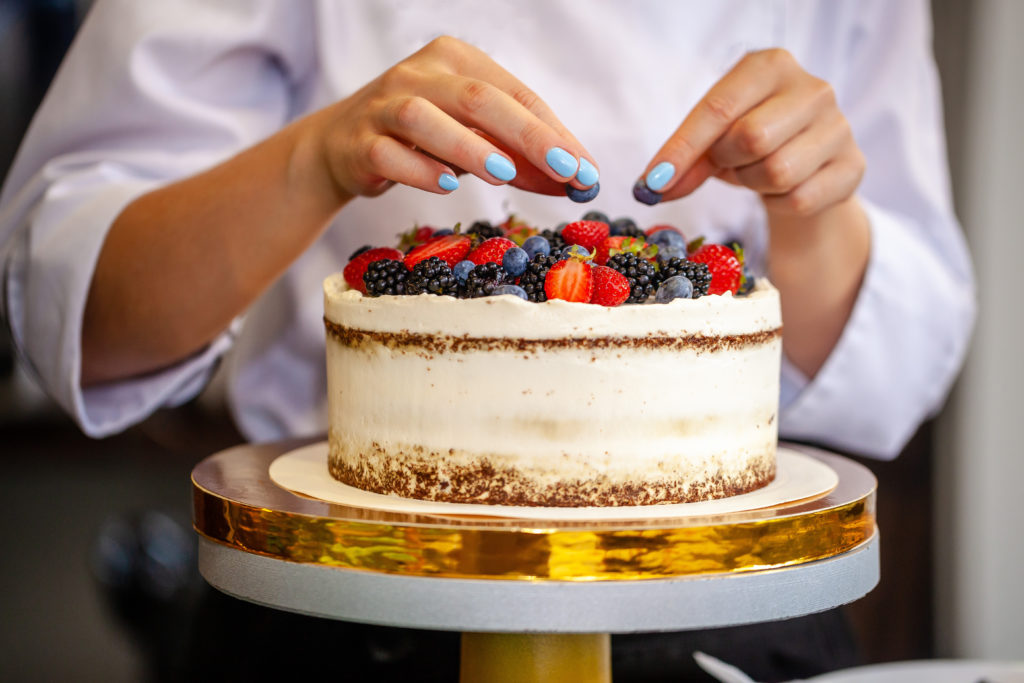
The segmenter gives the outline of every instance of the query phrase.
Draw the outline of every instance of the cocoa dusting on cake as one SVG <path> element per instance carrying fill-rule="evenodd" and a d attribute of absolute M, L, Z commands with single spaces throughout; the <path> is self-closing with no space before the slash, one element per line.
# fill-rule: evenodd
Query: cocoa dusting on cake
<path fill-rule="evenodd" d="M 324 317 L 327 334 L 346 347 L 358 349 L 378 344 L 390 349 L 410 349 L 425 350 L 430 353 L 463 353 L 471 351 L 510 351 L 518 353 L 535 353 L 554 350 L 600 350 L 618 348 L 673 351 L 688 349 L 699 353 L 738 349 L 764 344 L 781 336 L 781 326 L 774 329 L 742 334 L 709 336 L 701 335 L 642 337 L 570 337 L 554 339 L 534 339 L 495 337 L 476 337 L 434 334 L 419 334 L 406 331 L 388 332 L 364 330 L 338 325 Z"/>
<path fill-rule="evenodd" d="M 329 474 L 343 483 L 379 494 L 393 494 L 408 498 L 441 502 L 523 506 L 566 507 L 613 507 L 696 502 L 735 496 L 761 488 L 771 482 L 775 475 L 775 460 L 772 453 L 756 458 L 744 472 L 733 476 L 712 470 L 702 481 L 688 483 L 669 479 L 630 483 L 612 482 L 602 475 L 586 480 L 562 480 L 554 484 L 541 486 L 515 469 L 497 467 L 483 456 L 470 465 L 437 464 L 443 461 L 442 454 L 417 452 L 413 457 L 403 453 L 388 453 L 374 443 L 371 454 L 360 453 L 353 459 L 357 465 L 342 461 L 332 446 L 329 461 Z"/>

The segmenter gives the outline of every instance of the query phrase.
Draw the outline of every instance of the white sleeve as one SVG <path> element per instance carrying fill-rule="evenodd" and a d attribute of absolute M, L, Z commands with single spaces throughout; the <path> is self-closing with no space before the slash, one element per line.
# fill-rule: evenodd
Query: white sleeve
<path fill-rule="evenodd" d="M 108 228 L 127 204 L 145 192 L 208 167 L 274 132 L 290 118 L 297 81 L 312 67 L 308 18 L 300 5 L 272 0 L 224 3 L 184 0 L 169 3 L 99 0 L 89 14 L 27 134 L 0 196 L 0 252 L 4 269 L 4 304 L 15 347 L 43 387 L 91 436 L 106 436 L 141 420 L 157 408 L 181 403 L 198 393 L 232 339 L 232 329 L 190 359 L 161 372 L 83 391 L 80 387 L 82 317 L 93 271 Z"/>
<path fill-rule="evenodd" d="M 849 321 L 832 353 L 816 376 L 809 382 L 789 364 L 784 364 L 780 434 L 786 438 L 808 440 L 886 460 L 896 456 L 920 424 L 940 408 L 964 359 L 976 310 L 973 273 L 964 239 L 952 209 L 937 74 L 931 52 L 930 17 L 924 0 L 894 2 L 857 2 L 848 7 L 853 17 L 839 57 L 845 74 L 835 85 L 840 104 L 866 157 L 868 167 L 859 193 L 870 222 L 871 252 L 866 274 Z"/>

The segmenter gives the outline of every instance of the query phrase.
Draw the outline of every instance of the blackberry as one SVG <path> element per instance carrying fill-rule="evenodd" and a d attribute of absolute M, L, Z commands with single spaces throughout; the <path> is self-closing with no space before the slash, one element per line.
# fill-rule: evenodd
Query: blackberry
<path fill-rule="evenodd" d="M 350 261 L 354 259 L 361 254 L 374 248 L 370 245 L 364 245 L 352 253 L 348 260 Z"/>
<path fill-rule="evenodd" d="M 545 278 L 550 267 L 560 260 L 557 256 L 540 254 L 534 257 L 527 266 L 526 270 L 519 280 L 519 284 L 527 294 L 528 300 L 537 303 L 545 302 L 547 298 L 544 287 Z"/>
<path fill-rule="evenodd" d="M 506 283 L 506 273 L 498 263 L 490 262 L 475 266 L 467 277 L 466 281 L 459 292 L 463 298 L 475 298 L 489 296 L 497 286 Z"/>
<path fill-rule="evenodd" d="M 369 263 L 363 277 L 368 296 L 395 295 L 401 295 L 405 293 L 406 278 L 410 273 L 401 260 L 383 259 Z"/>
<path fill-rule="evenodd" d="M 607 266 L 612 268 L 626 277 L 630 284 L 630 295 L 627 299 L 626 303 L 642 303 L 653 293 L 659 280 L 657 272 L 651 263 L 631 252 L 624 252 L 611 257 L 607 262 Z"/>
<path fill-rule="evenodd" d="M 662 282 L 673 276 L 681 275 L 687 278 L 693 285 L 693 298 L 695 299 L 707 294 L 711 279 L 711 275 L 706 264 L 673 257 L 661 265 L 658 274 L 658 283 Z"/>
<path fill-rule="evenodd" d="M 416 264 L 412 271 L 405 280 L 405 293 L 411 295 L 426 293 L 438 295 L 447 295 L 456 296 L 458 291 L 458 285 L 451 269 L 445 261 L 435 256 L 423 260 Z"/>
<path fill-rule="evenodd" d="M 563 239 L 561 234 L 549 228 L 547 228 L 541 231 L 540 235 L 547 239 L 553 252 L 560 250 L 566 246 L 565 240 Z"/>
<path fill-rule="evenodd" d="M 471 227 L 465 233 L 472 237 L 474 247 L 485 240 L 494 237 L 499 237 L 504 235 L 504 231 L 499 227 L 493 226 L 489 221 L 481 220 L 473 223 Z"/>
<path fill-rule="evenodd" d="M 613 220 L 610 224 L 610 236 L 622 236 L 633 237 L 646 240 L 645 232 L 637 225 L 633 219 L 627 217 L 624 217 Z"/>

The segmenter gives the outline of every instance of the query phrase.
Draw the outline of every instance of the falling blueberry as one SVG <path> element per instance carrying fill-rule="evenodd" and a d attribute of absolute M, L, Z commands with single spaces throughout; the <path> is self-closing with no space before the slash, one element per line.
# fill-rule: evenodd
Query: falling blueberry
<path fill-rule="evenodd" d="M 677 275 L 667 278 L 659 287 L 655 295 L 655 303 L 667 303 L 678 298 L 691 298 L 693 293 L 693 287 L 691 281 L 683 275 Z"/>
<path fill-rule="evenodd" d="M 538 254 L 550 255 L 551 250 L 551 246 L 549 241 L 544 237 L 540 235 L 535 235 L 526 239 L 522 247 L 525 251 L 531 260 Z"/>
<path fill-rule="evenodd" d="M 636 200 L 648 205 L 655 205 L 661 201 L 662 195 L 651 190 L 647 186 L 644 180 L 640 178 L 633 187 L 633 195 Z"/>
<path fill-rule="evenodd" d="M 492 295 L 512 295 L 517 296 L 525 300 L 529 300 L 528 296 L 525 290 L 518 285 L 510 284 L 503 284 L 494 288 Z"/>
<path fill-rule="evenodd" d="M 455 264 L 453 270 L 453 274 L 460 283 L 465 283 L 470 272 L 477 265 L 473 262 L 466 259 Z"/>
<path fill-rule="evenodd" d="M 524 273 L 531 258 L 526 251 L 519 247 L 510 247 L 504 254 L 502 260 L 502 267 L 511 277 L 518 277 Z"/>
<path fill-rule="evenodd" d="M 592 186 L 583 190 L 579 190 L 568 184 L 565 185 L 566 194 L 569 199 L 577 203 L 585 203 L 593 200 L 598 194 L 600 190 L 600 181 Z"/>

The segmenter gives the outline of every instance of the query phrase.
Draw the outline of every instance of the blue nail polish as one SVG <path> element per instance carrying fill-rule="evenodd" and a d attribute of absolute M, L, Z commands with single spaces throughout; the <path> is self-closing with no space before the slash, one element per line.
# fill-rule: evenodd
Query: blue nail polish
<path fill-rule="evenodd" d="M 585 158 L 581 156 L 579 164 L 579 170 L 575 178 L 584 186 L 588 187 L 598 182 L 599 176 L 598 170 Z"/>
<path fill-rule="evenodd" d="M 577 160 L 564 149 L 558 147 L 554 147 L 548 150 L 545 158 L 547 163 L 559 176 L 567 178 L 573 177 L 576 173 L 578 166 Z"/>
<path fill-rule="evenodd" d="M 645 181 L 648 188 L 656 192 L 660 191 L 671 180 L 675 173 L 675 166 L 669 162 L 661 162 L 652 169 L 647 175 Z"/>
<path fill-rule="evenodd" d="M 491 153 L 487 158 L 485 162 L 485 167 L 488 173 L 500 181 L 508 182 L 515 178 L 516 174 L 515 166 L 506 158 L 496 153 Z"/>
<path fill-rule="evenodd" d="M 440 188 L 446 191 L 455 191 L 459 186 L 459 182 L 456 177 L 448 173 L 442 173 L 437 181 Z"/>

